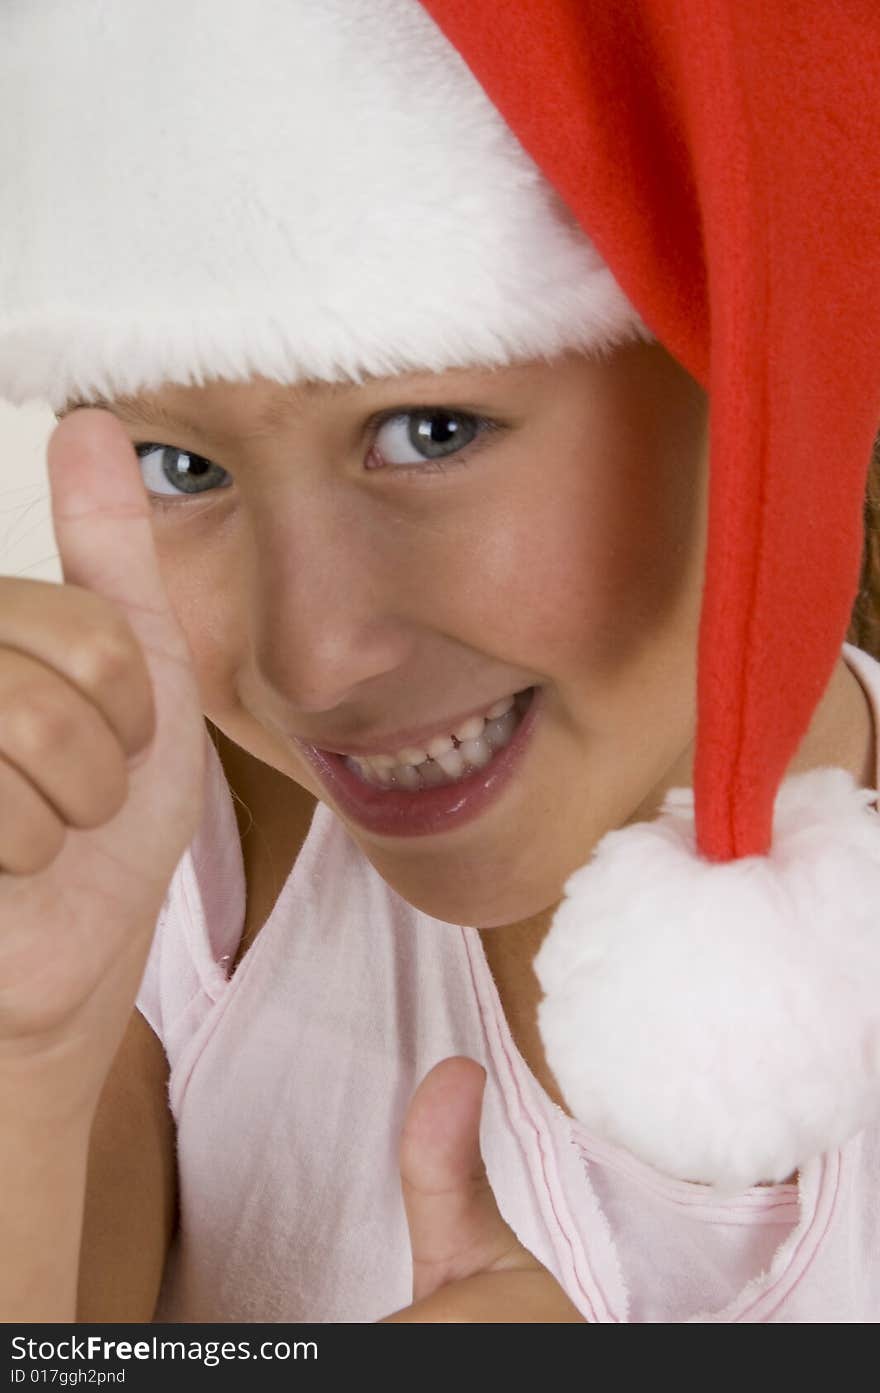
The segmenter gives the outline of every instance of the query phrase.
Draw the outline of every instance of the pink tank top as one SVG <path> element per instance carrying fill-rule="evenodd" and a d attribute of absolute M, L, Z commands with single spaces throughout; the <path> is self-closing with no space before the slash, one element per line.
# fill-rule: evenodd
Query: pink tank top
<path fill-rule="evenodd" d="M 464 1053 L 485 1065 L 488 1076 L 480 1141 L 499 1209 L 527 1247 L 551 1270 L 589 1322 L 875 1322 L 880 1320 L 880 1124 L 804 1166 L 798 1184 L 758 1187 L 723 1202 L 699 1185 L 673 1181 L 591 1135 L 556 1107 L 536 1082 L 511 1039 L 477 931 L 440 922 L 412 908 L 384 883 L 328 808 L 319 803 L 306 841 L 269 919 L 230 980 L 227 975 L 243 926 L 245 882 L 235 815 L 221 765 L 209 741 L 206 811 L 199 832 L 178 866 L 162 911 L 137 1004 L 162 1041 L 170 1064 L 170 1101 L 178 1136 L 180 1227 L 166 1268 L 157 1321 L 371 1322 L 410 1302 L 412 1265 L 395 1157 L 403 1114 L 418 1081 L 441 1058 Z M 848 645 L 844 655 L 865 688 L 880 732 L 880 664 Z"/>

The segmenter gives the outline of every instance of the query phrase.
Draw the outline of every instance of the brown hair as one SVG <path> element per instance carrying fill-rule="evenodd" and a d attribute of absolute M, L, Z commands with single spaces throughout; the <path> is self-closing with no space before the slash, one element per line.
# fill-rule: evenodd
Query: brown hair
<path fill-rule="evenodd" d="M 864 509 L 864 546 L 862 568 L 858 594 L 852 611 L 850 627 L 847 636 L 848 641 L 880 659 L 880 434 L 874 444 L 869 470 Z"/>

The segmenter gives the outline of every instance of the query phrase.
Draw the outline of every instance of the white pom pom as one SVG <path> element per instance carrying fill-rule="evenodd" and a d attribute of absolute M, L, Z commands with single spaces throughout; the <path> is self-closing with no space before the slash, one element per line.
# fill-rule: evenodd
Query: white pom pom
<path fill-rule="evenodd" d="M 599 844 L 590 863 L 569 877 L 565 898 L 534 964 L 545 998 L 538 1011 L 547 1060 L 572 1112 L 585 1126 L 668 1174 L 734 1193 L 761 1181 L 781 1181 L 812 1157 L 843 1142 L 880 1114 L 880 818 L 871 806 L 878 797 L 840 769 L 819 769 L 789 779 L 777 795 L 772 850 L 768 856 L 711 864 L 695 851 L 693 793 L 679 788 L 669 793 L 659 819 L 610 833 Z"/>

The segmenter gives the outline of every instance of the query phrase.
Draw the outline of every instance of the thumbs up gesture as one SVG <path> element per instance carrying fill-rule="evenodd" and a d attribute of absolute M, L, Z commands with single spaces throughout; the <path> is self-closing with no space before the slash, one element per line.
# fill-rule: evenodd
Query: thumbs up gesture
<path fill-rule="evenodd" d="M 149 505 L 133 447 L 117 420 L 106 411 L 83 409 L 70 414 L 53 432 L 48 455 L 53 518 L 64 584 L 0 576 L 0 1070 L 23 1070 L 33 1082 L 45 1060 L 41 1086 L 56 1091 L 59 1107 L 93 1106 L 133 1006 L 158 913 L 175 866 L 198 826 L 201 813 L 205 731 L 190 650 L 165 593 L 153 541 Z"/>
<path fill-rule="evenodd" d="M 445 1060 L 430 1071 L 415 1093 L 405 1119 L 400 1148 L 400 1170 L 413 1257 L 413 1304 L 386 1318 L 385 1323 L 571 1323 L 584 1320 L 555 1279 L 519 1241 L 500 1215 L 480 1154 L 479 1129 L 485 1073 L 474 1061 L 458 1057 Z"/>

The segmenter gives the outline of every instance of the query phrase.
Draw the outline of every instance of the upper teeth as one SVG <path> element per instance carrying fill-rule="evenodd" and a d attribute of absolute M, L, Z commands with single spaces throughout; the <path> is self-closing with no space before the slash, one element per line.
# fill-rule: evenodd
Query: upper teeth
<path fill-rule="evenodd" d="M 422 747 L 410 746 L 391 754 L 356 757 L 353 762 L 362 774 L 376 782 L 387 785 L 393 782 L 411 788 L 423 787 L 423 775 L 438 783 L 461 777 L 469 768 L 480 768 L 491 759 L 494 749 L 507 742 L 516 722 L 512 713 L 509 721 L 502 722 L 501 718 L 512 712 L 516 698 L 511 695 L 498 700 L 481 716 L 470 717 L 450 733 L 435 736 Z M 419 769 L 432 761 L 435 772 Z M 497 722 L 497 726 L 491 727 L 490 722 Z"/>

